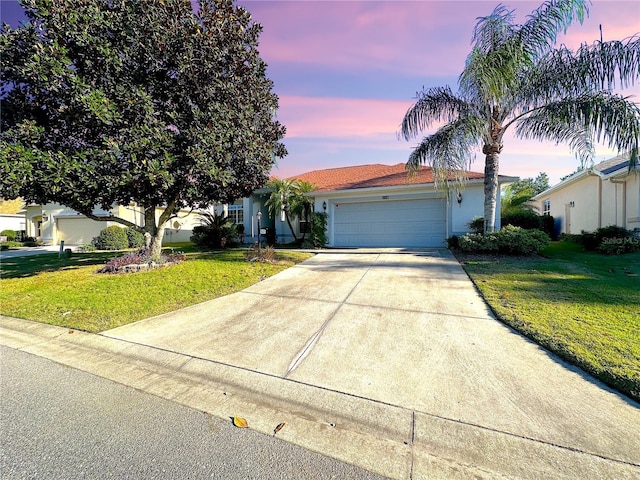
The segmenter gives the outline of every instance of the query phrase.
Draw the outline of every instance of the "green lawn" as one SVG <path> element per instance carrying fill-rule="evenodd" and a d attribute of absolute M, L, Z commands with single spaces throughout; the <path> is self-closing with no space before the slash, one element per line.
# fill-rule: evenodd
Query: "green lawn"
<path fill-rule="evenodd" d="M 640 252 L 616 256 L 608 256 L 583 251 L 580 245 L 556 241 L 543 252 L 544 257 L 497 257 L 460 256 L 463 266 L 495 313 L 501 320 L 555 353 L 619 390 L 636 399 L 640 399 Z"/>
<path fill-rule="evenodd" d="M 177 265 L 145 272 L 114 275 L 96 273 L 97 269 L 110 258 L 121 253 L 74 253 L 72 257 L 59 259 L 56 253 L 2 260 L 0 286 L 0 314 L 92 332 L 98 332 L 242 290 L 311 256 L 300 252 L 280 251 L 276 253 L 277 263 L 248 263 L 240 250 L 229 250 L 219 253 L 187 253 L 187 261 Z"/>

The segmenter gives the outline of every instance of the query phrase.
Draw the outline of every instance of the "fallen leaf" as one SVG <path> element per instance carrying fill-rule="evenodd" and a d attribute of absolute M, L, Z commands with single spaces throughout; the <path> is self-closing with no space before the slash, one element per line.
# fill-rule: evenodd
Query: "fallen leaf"
<path fill-rule="evenodd" d="M 274 436 L 287 424 L 283 422 L 279 424 L 278 424 L 274 430 Z"/>
<path fill-rule="evenodd" d="M 73 334 L 74 332 L 74 330 L 69 330 L 68 332 L 69 334 Z"/>
<path fill-rule="evenodd" d="M 241 417 L 235 416 L 233 418 L 233 425 L 239 428 L 248 428 L 248 425 L 247 420 Z"/>

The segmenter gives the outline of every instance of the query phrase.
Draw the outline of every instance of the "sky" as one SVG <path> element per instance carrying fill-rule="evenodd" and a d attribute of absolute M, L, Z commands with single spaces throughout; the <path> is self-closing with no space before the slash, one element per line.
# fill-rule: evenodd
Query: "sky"
<path fill-rule="evenodd" d="M 415 100 L 416 93 L 424 88 L 448 85 L 457 92 L 457 80 L 470 49 L 472 32 L 478 17 L 489 15 L 499 2 L 516 12 L 518 22 L 522 22 L 541 2 L 513 0 L 468 0 L 464 1 L 398 0 L 345 1 L 341 0 L 238 0 L 263 27 L 259 50 L 268 67 L 267 74 L 274 82 L 274 91 L 279 97 L 278 120 L 286 126 L 287 134 L 284 140 L 288 153 L 272 171 L 272 175 L 283 178 L 315 170 L 356 165 L 405 163 L 419 139 L 407 141 L 398 137 L 399 126 L 405 113 Z M 500 174 L 525 178 L 546 172 L 554 185 L 562 177 L 576 170 L 580 164 L 567 145 L 520 140 L 506 133 L 500 161 Z M 640 2 L 636 0 L 593 0 L 589 16 L 581 26 L 577 21 L 557 41 L 575 49 L 583 42 L 590 43 L 600 38 L 600 24 L 604 40 L 621 40 L 640 32 Z M 16 0 L 0 0 L 2 19 L 13 25 L 20 13 Z M 595 163 L 613 157 L 616 152 L 601 145 L 596 148 Z M 640 85 L 621 92 L 640 104 Z M 479 150 L 470 170 L 483 172 L 484 157 Z"/>

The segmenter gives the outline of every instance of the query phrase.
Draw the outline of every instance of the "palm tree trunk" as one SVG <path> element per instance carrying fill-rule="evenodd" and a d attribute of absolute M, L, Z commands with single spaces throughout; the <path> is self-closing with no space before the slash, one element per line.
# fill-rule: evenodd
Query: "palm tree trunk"
<path fill-rule="evenodd" d="M 286 220 L 294 239 L 294 243 L 295 242 L 299 241 L 295 233 L 288 214 L 285 210 L 285 216 Z"/>
<path fill-rule="evenodd" d="M 499 155 L 501 148 L 501 144 L 498 149 L 495 145 L 485 145 L 482 152 L 486 154 L 485 162 L 484 181 L 484 234 L 495 231 L 496 211 L 496 207 L 498 191 L 498 175 Z"/>

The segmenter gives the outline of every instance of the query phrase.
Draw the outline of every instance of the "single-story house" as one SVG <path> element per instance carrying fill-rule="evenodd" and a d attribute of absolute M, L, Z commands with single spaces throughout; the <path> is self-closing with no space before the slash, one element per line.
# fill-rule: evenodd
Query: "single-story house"
<path fill-rule="evenodd" d="M 446 238 L 455 235 L 462 235 L 469 231 L 467 224 L 476 216 L 483 216 L 484 202 L 483 173 L 466 172 L 468 180 L 463 189 L 449 190 L 435 188 L 432 168 L 422 166 L 413 176 L 408 176 L 404 162 L 394 165 L 364 165 L 313 171 L 293 177 L 314 184 L 317 189 L 307 195 L 314 197 L 314 210 L 328 213 L 328 247 L 446 247 Z M 260 190 L 242 203 L 243 215 L 247 237 L 255 237 L 257 211 L 262 212 L 262 226 L 275 227 L 279 243 L 287 243 L 294 240 L 284 218 L 270 218 L 264 203 L 268 197 L 268 191 Z M 500 176 L 499 180 L 501 187 L 513 182 L 517 177 Z M 293 225 L 299 235 L 304 226 L 297 220 Z M 501 211 L 499 194 L 497 212 Z M 500 227 L 498 214 L 496 228 Z"/>
<path fill-rule="evenodd" d="M 530 202 L 542 213 L 554 216 L 557 233 L 578 234 L 582 231 L 593 231 L 601 227 L 615 225 L 631 230 L 640 231 L 640 172 L 636 169 L 629 171 L 629 154 L 614 157 L 589 168 L 573 174 L 556 185 L 533 197 Z"/>
<path fill-rule="evenodd" d="M 91 219 L 68 207 L 53 203 L 43 205 L 30 204 L 25 207 L 26 231 L 26 236 L 36 238 L 45 244 L 56 245 L 63 241 L 68 245 L 77 245 L 90 244 L 93 238 L 99 235 L 100 231 L 107 226 L 115 225 L 123 227 L 123 225 L 113 221 L 98 221 Z M 192 234 L 193 227 L 200 224 L 200 220 L 196 213 L 189 211 L 184 211 L 170 221 L 165 230 L 164 242 L 188 242 Z M 130 221 L 138 225 L 144 225 L 144 215 L 142 209 L 134 205 L 127 206 L 116 206 L 108 211 L 97 208 L 91 213 L 99 217 L 104 217 L 112 214 Z M 155 216 L 159 217 L 162 210 L 158 209 Z"/>
<path fill-rule="evenodd" d="M 409 176 L 403 163 L 393 165 L 364 165 L 313 171 L 292 177 L 315 184 L 316 190 L 307 194 L 314 199 L 314 211 L 328 213 L 328 247 L 444 247 L 448 237 L 469 232 L 467 224 L 476 216 L 483 216 L 484 196 L 483 184 L 484 174 L 466 171 L 468 181 L 462 189 L 450 190 L 435 187 L 432 168 L 422 167 L 413 175 Z M 106 226 L 118 223 L 94 221 L 69 208 L 55 204 L 26 206 L 27 235 L 39 238 L 45 243 L 59 244 L 62 239 L 67 244 L 87 244 Z M 271 193 L 267 188 L 255 190 L 250 197 L 240 199 L 233 204 L 214 206 L 217 211 L 229 217 L 233 222 L 244 226 L 244 240 L 248 243 L 256 242 L 258 237 L 258 211 L 261 215 L 260 229 L 274 228 L 279 243 L 293 242 L 293 236 L 283 215 L 270 216 L 266 203 Z M 196 212 L 186 212 L 171 220 L 165 232 L 164 243 L 189 241 L 193 227 L 201 223 Z M 143 220 L 142 210 L 132 205 L 114 207 L 110 212 L 140 225 Z M 299 238 L 306 227 L 302 219 L 293 218 L 292 225 Z M 517 177 L 499 176 L 500 187 L 515 181 Z M 97 209 L 93 214 L 106 216 L 109 212 Z M 498 214 L 495 229 L 500 228 Z M 496 212 L 500 211 L 500 195 Z"/>

